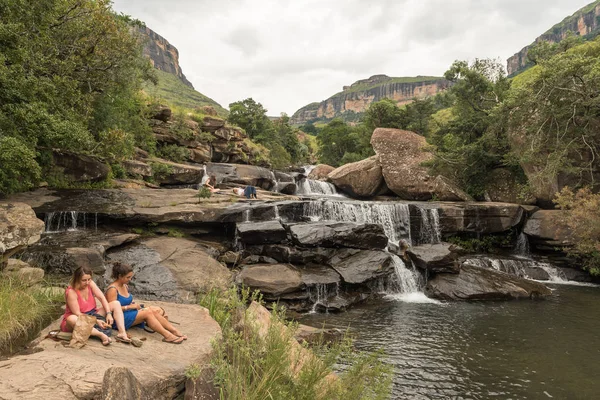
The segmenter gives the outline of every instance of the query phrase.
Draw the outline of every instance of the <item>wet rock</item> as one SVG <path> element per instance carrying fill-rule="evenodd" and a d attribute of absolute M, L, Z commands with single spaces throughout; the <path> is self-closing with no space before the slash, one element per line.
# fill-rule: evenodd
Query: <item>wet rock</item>
<path fill-rule="evenodd" d="M 343 338 L 344 334 L 342 330 L 335 328 L 317 328 L 301 324 L 299 324 L 294 336 L 299 343 L 319 344 L 328 343 L 334 343 L 339 341 Z"/>
<path fill-rule="evenodd" d="M 44 222 L 38 219 L 29 205 L 23 203 L 13 202 L 0 202 L 0 265 L 13 254 L 27 246 L 39 241 L 44 230 Z"/>
<path fill-rule="evenodd" d="M 352 197 L 357 197 L 362 198 L 375 196 L 383 183 L 383 176 L 381 167 L 378 162 L 378 156 L 374 156 L 358 162 L 346 164 L 336 169 L 329 173 L 328 178 L 335 186 Z"/>
<path fill-rule="evenodd" d="M 329 259 L 335 254 L 337 250 L 333 248 L 325 248 L 321 247 L 309 248 L 302 248 L 280 244 L 273 244 L 259 247 L 255 246 L 246 249 L 247 251 L 251 251 L 261 255 L 267 256 L 283 263 L 290 263 L 294 265 L 318 264 L 327 264 Z"/>
<path fill-rule="evenodd" d="M 311 265 L 313 266 L 298 267 L 302 280 L 306 286 L 325 285 L 335 285 L 341 282 L 341 277 L 335 270 L 330 267 L 325 266 Z"/>
<path fill-rule="evenodd" d="M 110 367 L 104 374 L 102 385 L 102 400 L 141 400 L 145 397 L 142 396 L 142 387 L 137 379 L 129 369 L 124 367 Z"/>
<path fill-rule="evenodd" d="M 258 255 L 251 255 L 251 256 L 244 258 L 242 262 L 243 265 L 258 264 L 276 264 L 281 262 L 277 260 L 269 257 Z"/>
<path fill-rule="evenodd" d="M 54 165 L 69 179 L 74 182 L 96 182 L 106 180 L 110 172 L 110 167 L 103 161 L 99 158 L 87 155 L 75 153 L 68 150 L 52 149 Z"/>
<path fill-rule="evenodd" d="M 340 249 L 329 261 L 330 264 L 342 277 L 345 283 L 358 284 L 382 277 L 387 276 L 393 272 L 392 258 L 389 254 L 382 251 L 363 250 L 351 249 Z"/>
<path fill-rule="evenodd" d="M 326 180 L 331 172 L 335 170 L 335 168 L 331 166 L 324 164 L 318 164 L 310 173 L 308 176 L 309 179 L 320 180 Z"/>
<path fill-rule="evenodd" d="M 466 232 L 487 234 L 504 232 L 521 224 L 525 214 L 523 209 L 518 204 L 500 203 L 476 203 L 443 203 L 437 204 L 441 228 L 444 234 Z M 411 215 L 417 216 L 415 231 L 417 230 L 421 220 L 419 210 L 413 210 L 411 204 Z"/>
<path fill-rule="evenodd" d="M 255 265 L 245 266 L 235 279 L 238 283 L 250 288 L 259 290 L 264 293 L 273 296 L 279 296 L 286 293 L 291 293 L 300 289 L 304 286 L 301 276 L 297 269 L 288 264 L 257 264 Z"/>
<path fill-rule="evenodd" d="M 406 252 L 416 267 L 436 273 L 458 273 L 460 268 L 458 260 L 459 256 L 464 253 L 463 249 L 455 245 L 448 243 L 440 243 L 438 244 L 429 244 L 418 246 L 410 247 Z"/>
<path fill-rule="evenodd" d="M 523 232 L 527 234 L 533 244 L 537 246 L 554 247 L 563 247 L 573 245 L 573 239 L 568 228 L 560 224 L 559 218 L 564 211 L 558 210 L 537 210 L 526 222 Z"/>
<path fill-rule="evenodd" d="M 500 272 L 464 264 L 461 269 L 459 274 L 438 274 L 428 281 L 425 292 L 427 296 L 443 300 L 505 300 L 527 298 L 538 298 L 550 295 L 551 291 L 544 284 L 519 278 Z"/>
<path fill-rule="evenodd" d="M 240 242 L 247 244 L 256 244 L 279 243 L 287 239 L 287 233 L 285 229 L 277 219 L 273 221 L 259 222 L 253 222 L 237 224 L 237 230 Z"/>
<path fill-rule="evenodd" d="M 152 168 L 146 163 L 140 161 L 132 160 L 124 160 L 121 164 L 125 170 L 128 175 L 132 176 L 136 176 L 147 177 L 152 176 Z"/>
<path fill-rule="evenodd" d="M 154 173 L 154 179 L 158 184 L 163 185 L 192 184 L 199 183 L 204 175 L 204 168 L 190 165 L 176 163 L 164 160 L 154 159 L 152 163 L 163 165 L 166 171 L 159 174 Z"/>
<path fill-rule="evenodd" d="M 381 225 L 371 224 L 361 224 L 349 222 L 316 222 L 312 223 L 294 224 L 287 225 L 293 241 L 298 245 L 303 246 L 328 247 L 343 247 L 363 249 L 384 249 L 387 245 L 388 239 Z"/>
<path fill-rule="evenodd" d="M 564 278 L 570 281 L 583 282 L 592 282 L 593 280 L 589 273 L 579 269 L 572 268 L 558 267 L 559 270 Z"/>
<path fill-rule="evenodd" d="M 432 159 L 434 155 L 424 150 L 427 144 L 425 138 L 413 132 L 396 129 L 378 128 L 373 133 L 371 140 L 373 148 L 378 156 L 385 182 L 389 188 L 401 198 L 407 200 L 429 200 L 434 197 L 443 201 L 465 201 L 472 200 L 468 195 L 455 185 L 446 179 L 429 175 L 426 168 L 421 164 Z"/>
<path fill-rule="evenodd" d="M 539 280 L 549 280 L 550 276 L 548 272 L 539 265 L 541 264 L 533 260 L 525 259 L 499 258 L 480 257 L 467 259 L 462 261 L 462 265 L 471 265 L 477 267 L 482 267 L 506 273 L 521 278 Z"/>

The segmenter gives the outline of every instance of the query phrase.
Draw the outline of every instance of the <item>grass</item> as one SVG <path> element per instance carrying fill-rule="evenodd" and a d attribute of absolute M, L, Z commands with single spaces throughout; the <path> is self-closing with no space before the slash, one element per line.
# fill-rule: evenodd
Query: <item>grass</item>
<path fill-rule="evenodd" d="M 283 310 L 274 305 L 269 324 L 259 325 L 252 312 L 245 306 L 251 301 L 260 302 L 260 296 L 247 290 L 238 291 L 234 288 L 224 293 L 213 291 L 199 301 L 222 327 L 222 339 L 213 344 L 214 351 L 211 363 L 215 373 L 215 382 L 220 391 L 221 397 L 233 400 L 291 399 L 308 400 L 342 399 L 347 400 L 370 399 L 388 399 L 391 390 L 392 367 L 382 362 L 382 352 L 368 353 L 356 351 L 349 339 L 330 345 L 318 344 L 310 349 L 295 340 L 294 335 L 297 325 L 285 321 Z M 334 369 L 343 366 L 343 372 L 336 375 Z"/>
<path fill-rule="evenodd" d="M 17 280 L 3 277 L 0 280 L 0 353 L 9 353 L 13 352 L 33 337 L 50 321 L 60 315 L 60 305 L 64 303 L 63 295 L 54 295 L 47 289 L 36 287 L 28 288 Z"/>
<path fill-rule="evenodd" d="M 172 74 L 159 70 L 155 70 L 158 78 L 158 82 L 157 86 L 149 84 L 144 88 L 145 92 L 151 96 L 159 98 L 163 100 L 171 106 L 179 107 L 187 109 L 192 109 L 203 106 L 209 106 L 214 107 L 220 117 L 227 117 L 228 111 L 216 102 L 208 97 L 188 86 L 183 83 L 179 78 Z"/>

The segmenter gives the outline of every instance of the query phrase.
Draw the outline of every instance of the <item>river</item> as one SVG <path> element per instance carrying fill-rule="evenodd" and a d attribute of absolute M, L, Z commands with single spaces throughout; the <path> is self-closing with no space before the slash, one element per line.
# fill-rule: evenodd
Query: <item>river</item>
<path fill-rule="evenodd" d="M 356 336 L 356 347 L 367 351 L 383 347 L 389 361 L 396 367 L 392 399 L 600 399 L 600 321 L 598 314 L 600 306 L 600 287 L 553 285 L 553 296 L 544 300 L 476 303 L 416 303 L 392 300 L 376 305 L 367 305 L 338 314 L 308 314 L 300 322 L 315 326 L 327 325 L 342 328 L 349 327 Z"/>

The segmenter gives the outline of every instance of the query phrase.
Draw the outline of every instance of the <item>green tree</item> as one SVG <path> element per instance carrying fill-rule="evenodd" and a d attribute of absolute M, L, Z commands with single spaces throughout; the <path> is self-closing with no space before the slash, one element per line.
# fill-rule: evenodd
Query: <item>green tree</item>
<path fill-rule="evenodd" d="M 0 194 L 8 194 L 28 190 L 32 188 L 39 181 L 41 171 L 39 166 L 35 160 L 36 153 L 16 137 L 0 137 L 0 173 Z"/>
<path fill-rule="evenodd" d="M 255 140 L 260 143 L 267 143 L 273 136 L 273 124 L 266 115 L 267 111 L 262 105 L 251 98 L 229 104 L 230 112 L 228 118 L 229 122 L 244 129 L 251 139 Z"/>
<path fill-rule="evenodd" d="M 401 129 L 406 127 L 409 123 L 406 111 L 399 109 L 394 101 L 388 98 L 372 103 L 366 111 L 364 116 L 363 121 L 368 130 L 372 131 L 377 128 L 396 128 Z"/>

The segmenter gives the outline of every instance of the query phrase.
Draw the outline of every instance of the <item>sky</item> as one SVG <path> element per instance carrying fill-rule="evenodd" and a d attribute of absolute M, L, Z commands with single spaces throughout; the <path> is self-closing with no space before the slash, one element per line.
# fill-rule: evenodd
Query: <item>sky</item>
<path fill-rule="evenodd" d="M 148 27 L 165 38 L 179 50 L 182 70 L 195 89 L 227 108 L 230 103 L 251 97 L 265 107 L 272 117 L 284 112 L 291 116 L 298 109 L 310 103 L 325 100 L 357 80 L 380 74 L 396 77 L 424 75 L 441 76 L 455 60 L 473 60 L 477 58 L 499 58 L 504 65 L 507 59 L 554 25 L 592 0 L 221 0 L 113 0 L 113 8 L 145 22 Z"/>

